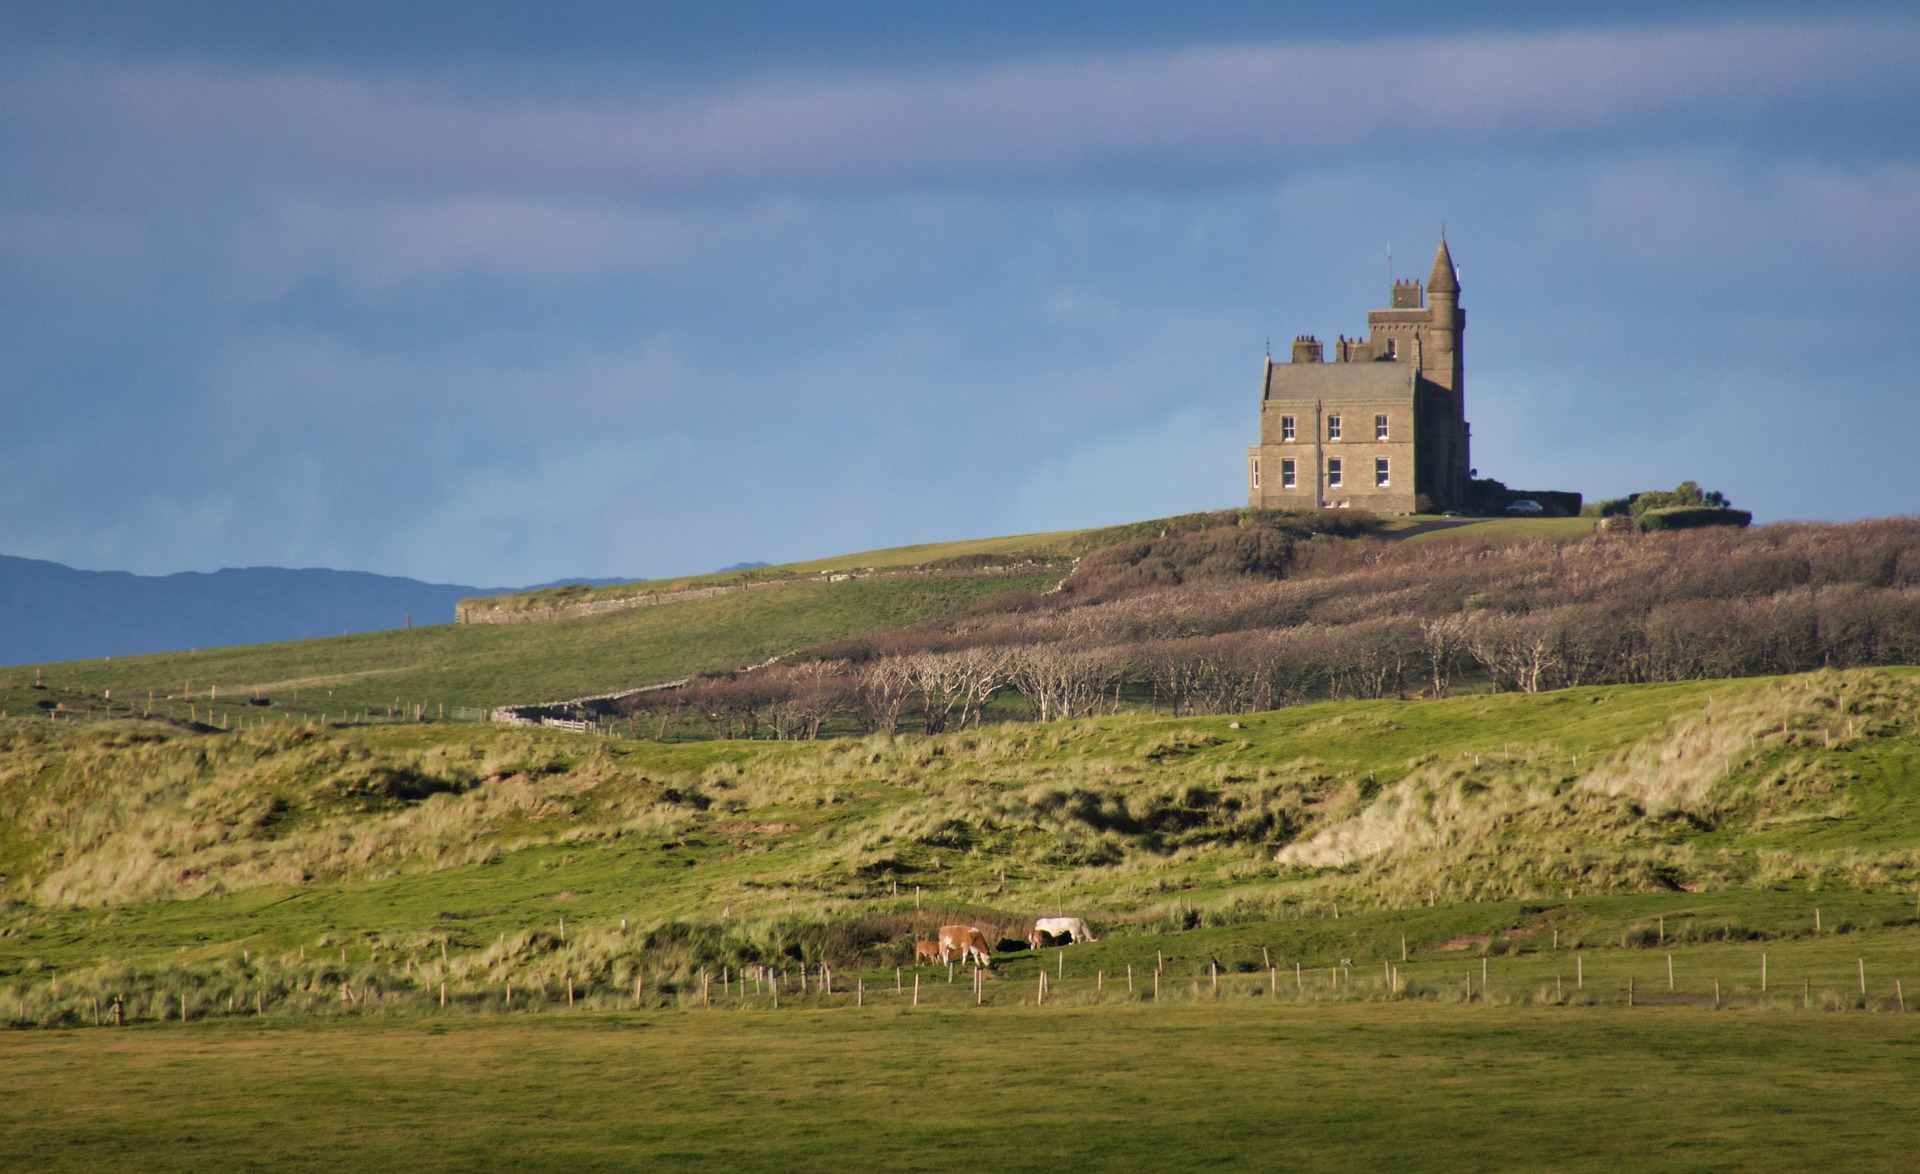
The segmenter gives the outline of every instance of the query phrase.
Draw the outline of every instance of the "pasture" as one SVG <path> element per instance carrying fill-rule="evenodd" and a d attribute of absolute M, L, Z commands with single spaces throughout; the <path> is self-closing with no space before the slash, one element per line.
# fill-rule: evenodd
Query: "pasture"
<path fill-rule="evenodd" d="M 1658 1007 L 1537 1007 L 1416 1003 L 1297 1004 L 1252 999 L 1211 1005 L 966 1008 L 614 1012 L 411 1021 L 357 1020 L 301 1027 L 235 1022 L 0 1035 L 0 1166 L 23 1169 L 387 1168 L 1102 1169 L 1251 1167 L 1326 1170 L 1908 1169 L 1920 1130 L 1907 1102 L 1920 1072 L 1920 1020 L 1895 1015 Z"/>
<path fill-rule="evenodd" d="M 234 726 L 290 717 L 382 721 L 420 705 L 430 718 L 451 709 L 558 700 L 631 688 L 710 669 L 731 670 L 825 640 L 959 612 L 1002 592 L 1051 588 L 1059 575 L 801 583 L 591 617 L 522 625 L 439 625 L 322 639 L 0 669 L 0 712 L 42 714 L 41 702 L 99 711 L 110 702 L 114 710 Z"/>

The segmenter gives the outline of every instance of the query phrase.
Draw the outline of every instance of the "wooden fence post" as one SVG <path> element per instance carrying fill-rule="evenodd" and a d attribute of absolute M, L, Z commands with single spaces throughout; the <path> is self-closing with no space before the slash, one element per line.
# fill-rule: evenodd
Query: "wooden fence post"
<path fill-rule="evenodd" d="M 920 997 L 920 975 L 916 971 L 916 976 L 915 985 L 913 991 L 912 1004 L 915 1008 L 919 1005 Z"/>
<path fill-rule="evenodd" d="M 1859 990 L 1862 995 L 1866 994 L 1866 986 L 1864 974 L 1864 959 L 1857 959 L 1857 964 L 1859 976 Z"/>
<path fill-rule="evenodd" d="M 1667 974 L 1669 990 L 1671 992 L 1675 989 L 1674 984 L 1673 961 L 1671 953 L 1667 953 L 1666 958 Z"/>

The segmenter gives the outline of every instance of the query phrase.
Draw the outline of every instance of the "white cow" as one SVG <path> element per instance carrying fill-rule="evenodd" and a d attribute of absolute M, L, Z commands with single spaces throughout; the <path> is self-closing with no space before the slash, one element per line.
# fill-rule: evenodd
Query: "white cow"
<path fill-rule="evenodd" d="M 1028 939 L 1030 946 L 1038 948 L 1045 935 L 1052 937 L 1067 937 L 1074 943 L 1098 941 L 1084 920 L 1077 917 L 1038 918 Z"/>

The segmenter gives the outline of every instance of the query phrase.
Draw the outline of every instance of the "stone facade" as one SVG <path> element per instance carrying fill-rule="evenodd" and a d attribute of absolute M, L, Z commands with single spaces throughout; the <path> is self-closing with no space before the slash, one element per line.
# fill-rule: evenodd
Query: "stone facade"
<path fill-rule="evenodd" d="M 1469 428 L 1464 415 L 1462 342 L 1464 320 L 1456 271 L 1443 238 L 1424 291 L 1418 280 L 1394 282 L 1389 308 L 1369 311 L 1366 339 L 1338 338 L 1330 363 L 1322 343 L 1309 335 L 1295 339 L 1289 362 L 1277 363 L 1268 356 L 1262 394 L 1260 443 L 1249 449 L 1249 505 L 1269 509 L 1357 508 L 1393 515 L 1464 507 L 1469 473 Z"/>

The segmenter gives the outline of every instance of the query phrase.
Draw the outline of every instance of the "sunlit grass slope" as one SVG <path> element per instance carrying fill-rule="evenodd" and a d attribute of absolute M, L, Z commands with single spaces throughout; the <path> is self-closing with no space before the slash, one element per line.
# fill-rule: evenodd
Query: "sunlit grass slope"
<path fill-rule="evenodd" d="M 570 698 L 643 685 L 703 670 L 736 668 L 828 639 L 962 611 L 997 593 L 1052 586 L 1058 575 L 801 583 L 584 618 L 523 625 L 445 625 L 315 640 L 65 663 L 38 670 L 49 691 L 34 690 L 35 666 L 0 669 L 0 706 L 15 716 L 48 701 L 98 707 L 109 689 L 118 708 L 144 707 L 150 690 L 164 713 L 189 716 L 184 694 L 193 693 L 197 716 L 212 711 L 228 715 L 386 713 L 390 706 L 473 707 Z M 252 696 L 265 697 L 270 707 L 248 707 Z"/>
<path fill-rule="evenodd" d="M 237 947 L 283 953 L 324 941 L 400 960 L 447 940 L 464 975 L 562 964 L 537 935 L 564 914 L 580 926 L 568 958 L 605 978 L 635 944 L 610 926 L 705 925 L 657 962 L 746 961 L 807 939 L 848 966 L 897 959 L 910 930 L 936 908 L 1010 930 L 1035 912 L 1064 908 L 1139 931 L 1324 916 L 1345 905 L 1341 934 L 1360 933 L 1359 913 L 1438 908 L 1420 939 L 1489 932 L 1516 916 L 1498 902 L 1693 901 L 1736 891 L 1886 893 L 1860 923 L 1883 924 L 1910 905 L 1920 865 L 1920 673 L 1866 670 L 1790 678 L 1572 690 L 1546 695 L 1317 704 L 1235 719 L 1107 718 L 948 736 L 853 739 L 823 743 L 712 742 L 667 746 L 545 731 L 433 725 L 334 730 L 289 723 L 241 734 L 194 733 L 136 721 L 81 727 L 13 721 L 0 742 L 0 853 L 12 932 L 0 940 L 0 974 L 101 964 L 220 965 Z M 1586 904 L 1566 929 L 1606 938 L 1645 910 Z M 1801 899 L 1734 912 L 1747 927 L 1799 926 L 1807 910 Z"/>

